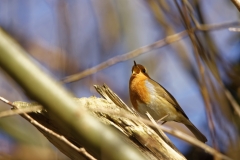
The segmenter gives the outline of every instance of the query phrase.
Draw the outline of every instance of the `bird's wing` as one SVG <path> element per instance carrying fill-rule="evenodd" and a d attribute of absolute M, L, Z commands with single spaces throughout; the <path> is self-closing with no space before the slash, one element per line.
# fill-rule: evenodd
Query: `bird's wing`
<path fill-rule="evenodd" d="M 172 95 L 168 92 L 165 88 L 155 81 L 151 79 L 150 80 L 149 82 L 153 85 L 155 86 L 159 85 L 161 87 L 155 87 L 156 91 L 158 95 L 164 98 L 176 108 L 176 110 L 180 112 L 188 119 L 188 118 L 184 111 L 183 110 Z"/>

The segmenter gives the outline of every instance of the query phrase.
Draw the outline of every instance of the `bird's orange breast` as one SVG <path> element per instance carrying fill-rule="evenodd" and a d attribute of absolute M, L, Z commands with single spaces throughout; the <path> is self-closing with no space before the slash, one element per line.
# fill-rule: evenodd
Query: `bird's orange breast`
<path fill-rule="evenodd" d="M 138 75 L 132 75 L 129 82 L 129 86 L 130 98 L 133 106 L 137 111 L 138 109 L 138 105 L 137 101 L 142 103 L 147 104 L 149 101 L 150 103 L 150 96 L 148 92 L 147 88 L 145 84 L 145 81 L 149 78 L 145 76 L 140 74 L 136 74 Z"/>

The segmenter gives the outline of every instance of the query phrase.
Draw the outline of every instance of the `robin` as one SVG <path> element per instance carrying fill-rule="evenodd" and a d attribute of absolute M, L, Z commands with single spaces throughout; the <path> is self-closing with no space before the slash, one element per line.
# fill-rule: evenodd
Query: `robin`
<path fill-rule="evenodd" d="M 199 131 L 189 119 L 183 110 L 172 95 L 163 87 L 158 83 L 149 77 L 147 70 L 143 65 L 137 64 L 134 60 L 134 64 L 132 68 L 132 74 L 129 83 L 129 89 L 131 102 L 134 108 L 141 114 L 145 115 L 146 112 L 149 112 L 154 119 L 158 120 L 164 117 L 163 122 L 164 123 L 168 121 L 174 121 L 182 123 L 196 136 L 196 138 L 205 143 L 207 140 L 205 136 Z"/>

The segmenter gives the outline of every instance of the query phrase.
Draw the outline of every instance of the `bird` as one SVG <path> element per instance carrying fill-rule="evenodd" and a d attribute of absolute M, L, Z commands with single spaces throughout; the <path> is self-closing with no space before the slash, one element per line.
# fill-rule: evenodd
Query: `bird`
<path fill-rule="evenodd" d="M 155 81 L 148 76 L 147 70 L 143 65 L 137 64 L 134 60 L 134 64 L 132 68 L 132 73 L 129 82 L 129 93 L 131 102 L 135 110 L 136 110 L 143 116 L 148 112 L 156 121 L 164 117 L 163 122 L 164 123 L 168 121 L 173 121 L 177 122 L 182 123 L 194 134 L 196 138 L 204 143 L 207 142 L 207 138 L 197 129 L 180 106 L 176 100 L 165 88 Z"/>

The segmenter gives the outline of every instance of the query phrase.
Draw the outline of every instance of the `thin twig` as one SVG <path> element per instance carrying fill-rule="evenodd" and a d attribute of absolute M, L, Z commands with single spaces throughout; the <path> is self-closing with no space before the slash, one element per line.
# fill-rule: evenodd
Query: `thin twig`
<path fill-rule="evenodd" d="M 236 114 L 240 117 L 240 107 L 236 101 L 233 97 L 229 90 L 227 90 L 223 85 L 224 88 L 223 89 L 226 96 L 229 101 L 233 107 L 233 109 L 234 109 Z"/>
<path fill-rule="evenodd" d="M 223 90 L 223 93 L 224 91 L 226 97 L 233 107 L 233 108 L 238 116 L 240 117 L 240 107 L 229 91 L 225 86 L 220 78 L 216 77 L 216 74 L 212 74 L 214 75 L 216 79 L 219 83 Z M 205 30 L 210 29 L 206 27 L 208 26 L 200 25 L 200 24 L 193 15 L 192 10 L 192 9 L 189 11 L 192 19 L 199 30 Z M 190 1 L 184 0 L 185 5 L 191 8 L 191 4 L 188 2 Z M 229 31 L 240 31 L 240 29 L 238 28 L 229 28 Z M 214 26 L 212 27 L 218 27 L 216 26 L 218 25 Z M 210 70 L 212 71 L 211 68 Z M 240 2 L 239 0 L 238 2 Z M 216 67 L 216 64 L 215 65 Z"/>
<path fill-rule="evenodd" d="M 65 138 L 64 136 L 60 135 L 53 131 L 47 128 L 41 124 L 39 123 L 30 116 L 28 114 L 24 113 L 22 113 L 23 118 L 24 117 L 31 123 L 38 128 L 39 128 L 44 131 L 57 138 L 61 141 L 68 145 L 69 146 L 73 149 L 80 153 L 83 156 L 89 160 L 96 160 L 93 156 L 88 153 L 84 148 L 79 148 Z M 11 102 L 2 97 L 0 97 L 0 100 L 5 103 L 11 106 L 15 109 L 20 109 L 16 106 Z"/>
<path fill-rule="evenodd" d="M 181 39 L 187 35 L 187 31 L 183 31 L 167 37 L 152 44 L 145 46 L 141 47 L 137 49 L 122 55 L 111 58 L 104 62 L 94 67 L 87 69 L 82 72 L 66 77 L 61 81 L 64 83 L 68 83 L 76 81 L 85 77 L 93 74 L 108 67 L 120 62 L 125 61 L 129 59 L 133 58 L 142 54 L 146 52 L 150 51 L 154 49 L 159 48 L 168 44 L 171 43 L 175 42 Z"/>
<path fill-rule="evenodd" d="M 197 61 L 198 69 L 199 67 L 200 77 L 200 85 L 203 98 L 206 108 L 207 111 L 208 123 L 211 135 L 212 142 L 215 149 L 218 150 L 218 146 L 215 138 L 216 132 L 214 124 L 212 114 L 213 116 L 212 106 L 210 101 L 210 97 L 207 89 L 207 85 L 205 77 L 205 70 L 200 58 L 200 54 L 201 50 L 199 47 L 200 46 L 197 41 L 196 38 L 198 37 L 194 36 L 194 35 L 192 31 L 189 31 L 189 33 L 191 40 L 193 44 L 195 57 Z M 191 24 L 187 14 L 189 14 L 190 13 L 186 13 L 186 16 L 182 18 L 185 18 L 186 20 L 186 24 L 187 22 L 188 29 L 191 28 Z M 186 12 L 186 0 L 183 0 L 183 8 Z"/>
<path fill-rule="evenodd" d="M 209 146 L 203 143 L 195 138 L 192 137 L 178 130 L 170 128 L 163 126 L 161 126 L 161 129 L 166 132 L 175 136 L 179 138 L 184 139 L 184 141 L 189 142 L 187 143 L 193 144 L 198 147 L 204 149 L 204 151 L 209 153 L 215 156 L 220 159 L 231 160 L 231 158 L 227 157 L 228 156 L 224 155 L 213 148 L 212 148 Z"/>
<path fill-rule="evenodd" d="M 168 114 L 166 115 L 158 120 L 157 119 L 157 123 L 161 121 L 162 121 L 170 115 Z"/>
<path fill-rule="evenodd" d="M 192 19 L 192 20 L 196 26 L 197 30 L 204 31 L 208 31 L 212 29 L 217 29 L 221 28 L 225 27 L 224 28 L 228 26 L 235 25 L 239 24 L 239 21 L 235 22 L 227 22 L 223 24 L 222 23 L 220 24 L 214 24 L 210 25 L 206 24 L 200 24 L 198 20 L 195 18 L 194 14 L 194 10 L 192 6 L 191 5 L 188 0 L 183 0 L 183 1 L 187 8 L 189 12 L 188 12 L 190 16 Z M 240 2 L 239 0 L 238 1 Z"/>
<path fill-rule="evenodd" d="M 234 108 L 236 114 L 240 117 L 240 107 L 236 101 L 233 97 L 231 93 L 230 93 L 228 89 L 227 90 L 223 83 L 221 79 L 216 78 L 218 81 L 224 92 L 226 97 L 229 101 L 233 107 L 233 110 Z M 188 0 L 183 0 L 183 1 L 188 8 L 189 9 L 189 13 L 198 30 L 206 31 L 210 29 L 208 25 L 200 24 L 196 19 L 193 14 L 193 9 L 191 5 Z M 240 28 L 231 28 L 233 27 L 229 28 L 228 27 L 229 31 L 231 31 L 240 32 Z M 211 27 L 215 28 L 222 27 L 222 25 L 220 24 L 216 24 L 211 26 Z M 228 23 L 223 24 L 227 26 L 230 24 L 234 25 L 233 24 L 232 22 L 228 22 Z M 240 0 L 238 0 L 239 5 L 240 7 Z M 214 73 L 213 75 L 215 75 Z"/>
<path fill-rule="evenodd" d="M 215 138 L 215 130 L 212 115 L 212 107 L 210 101 L 209 95 L 207 89 L 205 79 L 205 73 L 204 67 L 199 56 L 201 51 L 200 45 L 199 45 L 197 40 L 194 34 L 194 32 L 191 28 L 190 18 L 189 20 L 188 15 L 189 14 L 185 3 L 184 4 L 185 0 L 183 0 L 183 12 L 180 8 L 179 4 L 175 0 L 175 4 L 177 5 L 179 12 L 180 12 L 185 24 L 186 24 L 188 30 L 189 36 L 193 45 L 194 52 L 197 63 L 198 69 L 199 67 L 200 77 L 200 85 L 201 91 L 206 108 L 207 111 L 208 123 L 210 130 L 212 142 L 215 149 L 217 150 L 217 144 Z"/>
<path fill-rule="evenodd" d="M 21 108 L 17 109 L 4 111 L 0 112 L 0 118 L 1 118 L 9 116 L 17 115 L 25 113 L 35 112 L 41 110 L 42 110 L 42 106 L 35 106 L 33 107 L 25 108 Z"/>
<path fill-rule="evenodd" d="M 162 130 L 159 126 L 158 128 L 158 124 L 156 122 L 148 112 L 146 112 L 146 114 L 149 119 L 152 123 L 152 124 L 154 127 L 155 128 L 156 128 L 160 135 L 163 140 L 173 149 L 177 152 L 182 155 L 182 154 L 170 140 Z M 167 115 L 163 117 L 169 116 Z"/>
<path fill-rule="evenodd" d="M 98 65 L 91 68 L 87 69 L 82 72 L 65 77 L 62 81 L 64 83 L 70 83 L 79 80 L 95 73 L 108 67 L 120 62 L 125 61 L 138 56 L 142 54 L 150 51 L 164 46 L 174 42 L 178 41 L 187 36 L 187 31 L 185 30 L 178 33 L 168 36 L 165 38 L 149 45 L 144 46 L 130 52 L 111 58 L 106 61 L 103 62 Z M 238 21 L 233 21 L 235 22 L 230 22 L 219 24 L 201 25 L 197 27 L 199 28 L 192 28 L 193 31 L 199 31 L 216 30 L 240 24 L 240 22 Z"/>
<path fill-rule="evenodd" d="M 93 156 L 88 153 L 84 148 L 79 148 L 72 143 L 63 136 L 58 134 L 55 132 L 47 128 L 41 124 L 39 123 L 27 114 L 23 114 L 24 117 L 29 120 L 29 122 L 33 124 L 35 126 L 43 130 L 51 135 L 55 136 L 57 138 L 61 141 L 68 145 L 69 146 L 73 149 L 75 150 L 85 157 L 90 160 L 96 160 Z"/>

